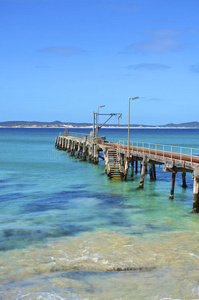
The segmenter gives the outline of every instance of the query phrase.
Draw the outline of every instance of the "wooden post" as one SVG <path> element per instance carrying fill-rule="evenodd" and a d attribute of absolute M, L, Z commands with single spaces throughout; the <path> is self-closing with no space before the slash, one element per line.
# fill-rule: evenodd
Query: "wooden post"
<path fill-rule="evenodd" d="M 121 163 L 124 168 L 124 154 L 121 154 Z"/>
<path fill-rule="evenodd" d="M 132 156 L 131 163 L 131 179 L 133 182 L 134 176 L 134 159 Z"/>
<path fill-rule="evenodd" d="M 67 147 L 67 152 L 70 152 L 70 148 L 71 140 L 68 140 Z"/>
<path fill-rule="evenodd" d="M 125 154 L 124 156 L 124 175 L 123 179 L 126 180 L 127 178 L 128 171 L 129 167 L 129 161 L 127 156 Z"/>
<path fill-rule="evenodd" d="M 89 144 L 88 149 L 88 158 L 89 162 L 92 162 L 92 148 Z"/>
<path fill-rule="evenodd" d="M 199 167 L 197 167 L 194 171 L 194 176 L 193 193 L 193 213 L 199 213 Z"/>
<path fill-rule="evenodd" d="M 185 188 L 187 187 L 186 180 L 186 172 L 182 172 L 182 187 Z"/>
<path fill-rule="evenodd" d="M 63 150 L 66 150 L 66 139 L 64 138 Z"/>
<path fill-rule="evenodd" d="M 67 138 L 66 140 L 65 147 L 65 151 L 67 151 L 68 144 L 69 140 Z"/>
<path fill-rule="evenodd" d="M 138 171 L 138 161 L 136 159 L 135 164 L 135 172 L 137 175 Z"/>
<path fill-rule="evenodd" d="M 121 167 L 122 165 L 122 157 L 120 152 L 118 155 L 118 163 Z"/>
<path fill-rule="evenodd" d="M 107 175 L 108 169 L 108 152 L 107 148 L 104 152 L 104 157 L 105 161 L 104 159 L 105 163 L 105 172 Z"/>
<path fill-rule="evenodd" d="M 71 144 L 71 150 L 70 155 L 73 156 L 74 156 L 75 152 L 75 144 L 74 140 Z"/>
<path fill-rule="evenodd" d="M 82 160 L 85 161 L 86 161 L 86 147 L 87 137 L 85 134 L 84 139 L 83 145 L 82 156 Z"/>
<path fill-rule="evenodd" d="M 153 178 L 155 182 L 156 179 L 156 168 L 154 163 L 152 166 L 153 174 Z"/>
<path fill-rule="evenodd" d="M 65 129 L 64 136 L 67 137 L 68 135 L 68 129 Z"/>
<path fill-rule="evenodd" d="M 171 188 L 170 195 L 170 199 L 173 199 L 174 198 L 174 194 L 175 182 L 176 172 L 174 171 L 172 171 L 172 175 Z"/>
<path fill-rule="evenodd" d="M 56 137 L 55 144 L 56 149 L 57 147 L 57 141 L 58 137 Z"/>
<path fill-rule="evenodd" d="M 93 162 L 94 164 L 98 164 L 99 157 L 97 156 L 99 155 L 98 150 L 98 145 L 94 144 L 94 149 Z"/>
<path fill-rule="evenodd" d="M 78 146 L 76 158 L 80 158 L 80 143 L 78 143 Z"/>
<path fill-rule="evenodd" d="M 61 141 L 60 137 L 58 137 L 58 149 L 60 149 L 60 141 Z"/>
<path fill-rule="evenodd" d="M 144 158 L 141 164 L 142 168 L 141 169 L 141 174 L 139 188 L 142 189 L 144 185 L 144 181 L 146 170 L 146 161 L 145 163 Z"/>
<path fill-rule="evenodd" d="M 149 164 L 149 173 L 151 182 L 153 179 L 154 181 L 153 172 L 153 168 L 152 164 Z"/>

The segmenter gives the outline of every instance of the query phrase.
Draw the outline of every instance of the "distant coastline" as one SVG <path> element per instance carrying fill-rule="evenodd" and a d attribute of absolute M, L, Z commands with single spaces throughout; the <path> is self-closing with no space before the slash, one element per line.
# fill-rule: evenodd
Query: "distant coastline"
<path fill-rule="evenodd" d="M 49 128 L 66 129 L 64 128 L 73 129 L 84 129 L 88 128 L 88 129 L 93 127 L 93 125 L 89 123 L 82 123 L 62 122 L 58 121 L 50 122 L 25 121 L 8 121 L 4 122 L 0 122 L 0 128 Z M 164 125 L 142 125 L 132 124 L 131 123 L 130 128 L 135 129 L 199 129 L 199 122 L 195 121 L 196 122 L 191 122 L 176 124 L 171 123 Z M 115 125 L 112 124 L 108 125 L 104 125 L 103 128 L 106 129 L 126 129 L 129 127 L 126 125 Z"/>

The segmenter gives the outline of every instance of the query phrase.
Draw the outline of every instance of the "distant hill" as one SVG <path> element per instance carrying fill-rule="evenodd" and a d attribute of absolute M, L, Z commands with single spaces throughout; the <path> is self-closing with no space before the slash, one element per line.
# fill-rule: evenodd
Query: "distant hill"
<path fill-rule="evenodd" d="M 49 122 L 27 121 L 10 121 L 0 122 L 0 127 L 64 127 L 68 126 L 77 127 L 83 127 L 90 126 L 94 125 L 91 123 L 81 123 L 67 122 L 63 122 L 56 120 L 57 121 Z M 157 128 L 199 128 L 199 122 L 195 121 L 194 122 L 178 123 L 180 124 L 169 123 L 165 125 L 145 125 L 131 124 L 132 127 L 136 127 L 141 128 L 139 127 L 146 128 L 146 127 Z M 111 124 L 103 126 L 107 128 L 111 126 L 123 128 L 121 127 L 127 127 L 127 125 L 122 125 Z"/>
<path fill-rule="evenodd" d="M 170 123 L 166 125 L 163 126 L 166 127 L 179 127 L 194 128 L 199 128 L 199 122 L 195 121 L 196 122 L 189 122 L 176 124 L 172 123 Z"/>
<path fill-rule="evenodd" d="M 0 122 L 0 126 L 3 127 L 39 127 L 63 127 L 67 125 L 70 125 L 75 127 L 86 126 L 90 126 L 93 124 L 87 123 L 82 123 L 64 122 L 59 121 L 47 122 L 29 121 L 7 121 L 3 122 Z"/>

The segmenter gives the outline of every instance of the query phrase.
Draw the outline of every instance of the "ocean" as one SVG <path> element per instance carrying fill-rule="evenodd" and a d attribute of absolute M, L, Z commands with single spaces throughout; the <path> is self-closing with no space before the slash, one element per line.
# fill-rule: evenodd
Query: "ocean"
<path fill-rule="evenodd" d="M 121 300 L 199 299 L 199 215 L 192 214 L 193 192 L 192 174 L 187 174 L 187 188 L 183 190 L 181 174 L 177 172 L 174 200 L 169 199 L 171 183 L 171 173 L 163 171 L 162 166 L 156 168 L 157 181 L 150 181 L 148 173 L 146 176 L 143 190 L 138 189 L 140 177 L 140 171 L 134 177 L 134 181 L 111 181 L 104 172 L 104 163 L 101 159 L 98 166 L 69 156 L 66 152 L 55 149 L 55 138 L 65 130 L 57 128 L 0 128 L 0 300 L 21 299 L 25 300 L 46 299 L 94 299 Z M 199 148 L 199 129 L 131 129 L 131 140 L 135 141 Z M 127 140 L 127 129 L 100 129 L 100 135 L 106 136 L 106 140 Z M 74 132 L 89 134 L 90 129 L 68 129 L 72 136 Z"/>

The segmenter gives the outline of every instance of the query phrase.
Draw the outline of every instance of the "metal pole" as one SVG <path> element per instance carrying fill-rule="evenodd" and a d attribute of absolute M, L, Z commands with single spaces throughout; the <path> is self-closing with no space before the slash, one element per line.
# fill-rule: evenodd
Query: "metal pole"
<path fill-rule="evenodd" d="M 93 140 L 95 137 L 95 114 L 97 113 L 93 112 Z"/>
<path fill-rule="evenodd" d="M 129 100 L 128 105 L 128 147 L 127 156 L 129 159 L 129 155 L 130 141 L 130 100 L 140 99 L 139 98 L 139 97 L 135 97 L 131 98 L 128 98 L 128 102 Z"/>
<path fill-rule="evenodd" d="M 97 107 L 97 111 L 96 124 L 96 142 L 98 139 L 98 128 L 99 114 L 99 106 Z"/>
<path fill-rule="evenodd" d="M 132 98 L 128 98 L 128 151 L 127 156 L 129 159 L 129 150 L 130 136 L 130 99 Z"/>
<path fill-rule="evenodd" d="M 97 111 L 96 116 L 97 114 L 96 121 L 96 142 L 98 140 L 98 136 L 99 124 L 99 108 L 105 107 L 105 105 L 101 105 L 103 106 L 99 106 L 97 107 Z"/>

